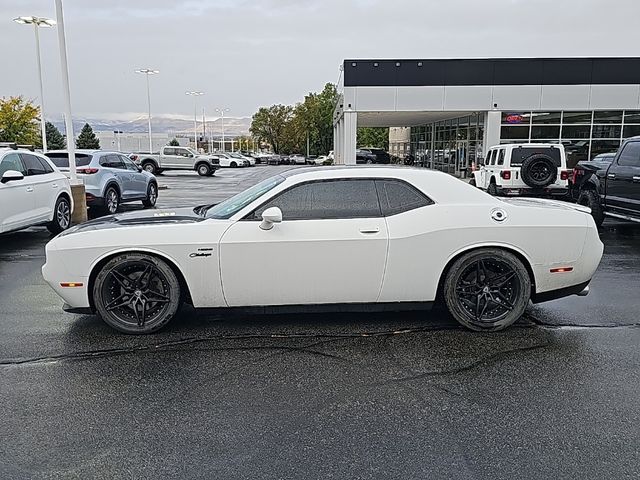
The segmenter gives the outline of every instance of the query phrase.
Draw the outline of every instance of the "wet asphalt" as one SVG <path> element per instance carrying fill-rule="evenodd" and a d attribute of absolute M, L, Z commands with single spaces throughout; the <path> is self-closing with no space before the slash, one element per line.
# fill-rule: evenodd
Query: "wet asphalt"
<path fill-rule="evenodd" d="M 640 226 L 607 221 L 601 232 L 606 252 L 588 298 L 572 297 L 530 307 L 518 325 L 496 334 L 477 334 L 458 327 L 443 311 L 402 313 L 200 316 L 188 308 L 162 333 L 141 337 L 120 335 L 107 327 L 98 317 L 63 314 L 60 301 L 42 280 L 40 271 L 49 234 L 39 227 L 0 237 L 0 479 L 310 478 L 363 479 L 630 478 L 640 478 Z M 259 167 L 222 171 L 212 178 L 170 173 L 161 176 L 160 207 L 212 204 L 286 167 Z"/>

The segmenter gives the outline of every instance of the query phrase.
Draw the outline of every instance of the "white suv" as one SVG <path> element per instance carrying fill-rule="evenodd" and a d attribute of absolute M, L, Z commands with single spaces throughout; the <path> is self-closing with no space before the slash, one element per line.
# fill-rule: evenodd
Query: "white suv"
<path fill-rule="evenodd" d="M 506 144 L 492 147 L 488 150 L 484 164 L 474 172 L 470 183 L 486 191 L 492 195 L 519 196 L 564 196 L 568 194 L 570 172 L 566 165 L 566 154 L 563 146 L 558 144 L 544 144 L 533 143 L 529 144 Z"/>
<path fill-rule="evenodd" d="M 46 225 L 52 233 L 58 233 L 70 227 L 73 202 L 69 180 L 45 156 L 26 150 L 18 150 L 6 148 L 0 148 L 0 234 L 36 225 Z"/>

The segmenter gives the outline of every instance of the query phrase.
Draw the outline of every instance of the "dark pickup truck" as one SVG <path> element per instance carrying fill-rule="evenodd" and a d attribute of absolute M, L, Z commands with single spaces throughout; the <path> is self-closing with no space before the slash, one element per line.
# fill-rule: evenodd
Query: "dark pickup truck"
<path fill-rule="evenodd" d="M 612 217 L 631 221 L 640 222 L 640 137 L 635 137 L 625 140 L 611 163 L 605 169 L 601 166 L 584 164 L 580 168 L 584 169 L 583 175 L 579 175 L 578 194 L 577 202 L 582 205 L 589 206 L 597 225 L 601 225 L 605 217 Z"/>

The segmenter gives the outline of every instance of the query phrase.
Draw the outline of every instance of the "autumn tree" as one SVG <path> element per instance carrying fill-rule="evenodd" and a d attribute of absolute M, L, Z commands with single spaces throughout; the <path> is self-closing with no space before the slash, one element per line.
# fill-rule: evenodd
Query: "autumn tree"
<path fill-rule="evenodd" d="M 292 117 L 293 107 L 279 104 L 268 107 L 262 107 L 253 115 L 250 130 L 253 135 L 270 144 L 276 154 L 283 152 L 282 148 L 286 142 L 287 126 Z"/>
<path fill-rule="evenodd" d="M 14 142 L 18 144 L 36 145 L 40 147 L 41 143 L 40 130 L 38 125 L 40 109 L 30 101 L 26 100 L 21 96 L 16 97 L 0 98 L 0 141 L 7 142 Z"/>

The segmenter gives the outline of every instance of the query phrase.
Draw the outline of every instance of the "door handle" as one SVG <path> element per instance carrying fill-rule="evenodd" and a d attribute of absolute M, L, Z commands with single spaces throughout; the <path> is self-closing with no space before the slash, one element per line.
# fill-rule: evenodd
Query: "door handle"
<path fill-rule="evenodd" d="M 616 177 L 616 175 L 615 174 L 611 174 L 611 173 L 606 176 L 611 179 L 615 179 Z"/>
<path fill-rule="evenodd" d="M 27 187 L 26 190 L 28 192 L 32 192 L 34 191 L 33 187 Z"/>
<path fill-rule="evenodd" d="M 360 229 L 360 233 L 367 234 L 374 234 L 379 233 L 380 229 L 378 227 L 374 227 L 372 228 L 362 228 Z"/>

